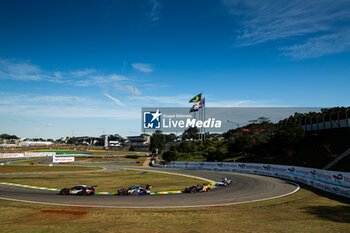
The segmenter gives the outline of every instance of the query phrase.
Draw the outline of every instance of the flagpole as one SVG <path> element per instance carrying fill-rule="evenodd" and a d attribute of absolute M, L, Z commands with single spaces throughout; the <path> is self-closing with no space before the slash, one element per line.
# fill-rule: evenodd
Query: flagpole
<path fill-rule="evenodd" d="M 203 114 L 204 122 L 206 119 L 205 114 L 206 102 L 205 104 L 206 101 L 204 97 L 204 103 L 203 110 Z M 205 128 L 203 129 L 204 133 L 204 137 L 203 135 L 204 139 L 203 142 L 205 139 Z"/>
<path fill-rule="evenodd" d="M 203 98 L 201 99 L 202 113 L 202 122 L 204 122 L 204 115 L 203 102 L 202 103 Z M 204 126 L 202 123 L 202 131 L 201 129 L 202 133 L 202 141 L 204 141 L 204 129 L 205 131 Z"/>

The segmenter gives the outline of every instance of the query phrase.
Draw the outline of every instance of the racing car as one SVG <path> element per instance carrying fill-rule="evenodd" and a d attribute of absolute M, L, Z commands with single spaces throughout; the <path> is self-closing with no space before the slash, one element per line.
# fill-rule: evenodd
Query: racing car
<path fill-rule="evenodd" d="M 78 185 L 71 188 L 65 188 L 61 189 L 59 194 L 62 195 L 76 194 L 77 195 L 94 195 L 95 193 L 95 189 L 93 188 L 97 186 Z"/>
<path fill-rule="evenodd" d="M 134 185 L 128 188 L 124 188 L 120 189 L 117 191 L 117 195 L 147 195 L 151 194 L 150 188 L 153 186 L 147 184 L 146 187 L 138 185 Z"/>
<path fill-rule="evenodd" d="M 185 188 L 183 192 L 186 193 L 204 192 L 209 191 L 211 188 L 211 184 L 205 184 L 201 185 L 197 184 L 198 185 L 195 185 Z"/>
<path fill-rule="evenodd" d="M 225 186 L 226 188 L 226 186 L 231 184 L 232 182 L 231 178 L 222 178 L 222 180 L 216 183 L 216 186 Z"/>

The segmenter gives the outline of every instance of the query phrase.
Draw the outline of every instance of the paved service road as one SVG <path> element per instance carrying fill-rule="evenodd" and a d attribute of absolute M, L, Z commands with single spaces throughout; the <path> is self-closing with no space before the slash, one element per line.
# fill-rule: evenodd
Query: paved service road
<path fill-rule="evenodd" d="M 155 170 L 195 176 L 217 181 L 221 180 L 222 177 L 231 177 L 233 183 L 226 187 L 218 187 L 210 192 L 190 194 L 148 195 L 150 196 L 127 196 L 105 195 L 82 196 L 68 195 L 70 196 L 59 195 L 55 192 L 51 191 L 26 188 L 4 185 L 0 185 L 0 199 L 14 200 L 37 203 L 60 205 L 117 208 L 155 208 L 186 207 L 215 206 L 243 203 L 275 198 L 281 196 L 290 194 L 298 190 L 297 186 L 279 179 L 262 176 L 222 172 L 194 170 L 163 169 L 149 168 L 139 168 L 133 167 L 134 169 L 151 170 Z M 121 166 L 103 166 L 108 167 L 107 171 L 113 171 L 125 168 Z"/>

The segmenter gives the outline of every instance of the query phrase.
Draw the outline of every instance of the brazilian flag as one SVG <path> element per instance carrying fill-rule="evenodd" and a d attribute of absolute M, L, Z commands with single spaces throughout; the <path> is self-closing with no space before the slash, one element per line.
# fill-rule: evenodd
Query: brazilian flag
<path fill-rule="evenodd" d="M 202 93 L 201 93 L 197 95 L 190 100 L 189 103 L 196 103 L 201 101 L 201 97 Z"/>

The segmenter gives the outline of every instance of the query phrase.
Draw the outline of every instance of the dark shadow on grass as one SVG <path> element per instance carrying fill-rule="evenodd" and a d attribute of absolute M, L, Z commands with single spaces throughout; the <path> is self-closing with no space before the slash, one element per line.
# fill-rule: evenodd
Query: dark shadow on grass
<path fill-rule="evenodd" d="M 342 196 L 327 192 L 312 187 L 304 184 L 300 184 L 299 182 L 299 184 L 301 187 L 302 188 L 310 191 L 320 196 L 336 201 L 346 204 L 350 204 L 350 198 L 347 198 Z"/>
<path fill-rule="evenodd" d="M 306 207 L 302 209 L 304 210 L 310 214 L 314 215 L 320 218 L 331 221 L 343 223 L 350 223 L 350 206 L 309 206 L 311 207 Z"/>

